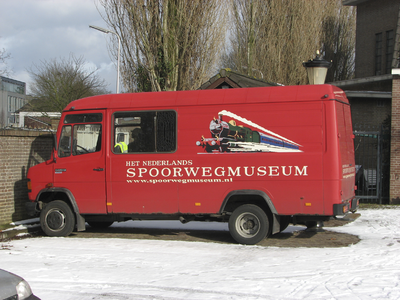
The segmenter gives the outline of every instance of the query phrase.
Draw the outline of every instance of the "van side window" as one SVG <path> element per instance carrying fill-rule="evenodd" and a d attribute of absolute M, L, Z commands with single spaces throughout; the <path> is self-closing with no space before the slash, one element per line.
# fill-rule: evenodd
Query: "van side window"
<path fill-rule="evenodd" d="M 78 155 L 96 152 L 101 150 L 101 124 L 77 124 L 79 125 L 74 125 L 73 130 L 73 155 Z"/>
<path fill-rule="evenodd" d="M 78 155 L 96 152 L 101 150 L 101 124 L 77 124 L 73 126 L 69 125 L 63 126 L 60 138 L 58 157 L 66 157 L 71 155 L 71 150 L 73 155 Z"/>
<path fill-rule="evenodd" d="M 162 111 L 157 113 L 157 136 L 156 140 L 157 146 L 157 152 L 169 152 L 175 150 L 176 140 L 176 113 L 173 111 Z"/>
<path fill-rule="evenodd" d="M 172 152 L 176 150 L 176 111 L 142 111 L 138 112 L 118 112 L 114 114 L 114 144 L 113 153 L 136 153 L 145 152 L 149 153 L 160 152 Z"/>

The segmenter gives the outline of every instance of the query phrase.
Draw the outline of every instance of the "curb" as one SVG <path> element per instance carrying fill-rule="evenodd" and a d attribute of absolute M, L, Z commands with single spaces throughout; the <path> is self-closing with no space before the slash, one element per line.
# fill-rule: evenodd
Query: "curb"
<path fill-rule="evenodd" d="M 14 226 L 0 231 L 0 241 L 13 238 L 21 234 L 27 234 L 39 231 L 40 227 L 39 220 L 38 218 L 34 218 L 36 219 L 31 219 L 14 222 L 9 225 Z"/>
<path fill-rule="evenodd" d="M 28 230 L 26 229 L 8 229 L 9 230 L 1 231 L 0 232 L 0 241 L 5 239 L 9 239 L 14 237 L 18 235 L 19 234 L 24 233 L 28 233 Z"/>

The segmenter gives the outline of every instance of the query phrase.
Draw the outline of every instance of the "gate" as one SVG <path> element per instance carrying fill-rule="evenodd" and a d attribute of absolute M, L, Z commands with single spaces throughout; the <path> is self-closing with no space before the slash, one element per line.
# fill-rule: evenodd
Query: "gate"
<path fill-rule="evenodd" d="M 368 203 L 382 203 L 382 153 L 382 145 L 380 132 L 376 131 L 365 132 L 358 131 L 354 132 L 355 137 L 354 142 L 356 173 L 356 185 L 357 187 L 356 194 L 360 199 L 361 202 Z"/>

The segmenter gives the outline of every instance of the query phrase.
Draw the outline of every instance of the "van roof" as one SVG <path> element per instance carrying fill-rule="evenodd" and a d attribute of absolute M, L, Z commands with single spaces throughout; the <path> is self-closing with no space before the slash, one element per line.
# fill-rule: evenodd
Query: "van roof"
<path fill-rule="evenodd" d="M 254 103 L 267 102 L 271 103 L 282 102 L 312 101 L 331 100 L 337 100 L 345 103 L 349 103 L 345 94 L 340 88 L 332 85 L 325 84 L 323 85 L 309 85 L 287 86 L 262 87 L 246 88 L 224 89 L 180 91 L 160 92 L 127 93 L 101 95 L 75 100 L 68 104 L 64 111 L 74 110 L 97 109 L 147 108 L 160 107 L 171 107 L 201 105 L 234 104 L 243 103 Z"/>

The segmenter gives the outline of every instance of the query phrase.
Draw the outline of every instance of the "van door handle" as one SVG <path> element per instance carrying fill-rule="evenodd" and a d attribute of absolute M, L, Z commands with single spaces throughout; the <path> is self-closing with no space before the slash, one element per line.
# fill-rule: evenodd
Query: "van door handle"
<path fill-rule="evenodd" d="M 92 169 L 95 171 L 104 171 L 104 168 L 94 168 L 96 169 Z"/>

